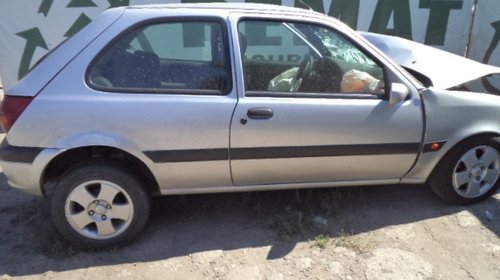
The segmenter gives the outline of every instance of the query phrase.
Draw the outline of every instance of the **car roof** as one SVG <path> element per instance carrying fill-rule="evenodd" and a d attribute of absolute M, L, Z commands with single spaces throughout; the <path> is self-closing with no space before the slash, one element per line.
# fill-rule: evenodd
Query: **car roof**
<path fill-rule="evenodd" d="M 193 3 L 171 4 L 157 4 L 135 5 L 124 7 L 127 9 L 210 9 L 233 10 L 270 11 L 288 11 L 303 12 L 318 13 L 312 10 L 311 10 L 287 6 L 276 5 L 272 4 L 250 3 L 236 3 Z"/>
<path fill-rule="evenodd" d="M 148 9 L 152 10 L 159 9 L 181 9 L 190 10 L 188 9 L 197 10 L 206 10 L 230 13 L 231 12 L 242 12 L 265 13 L 275 12 L 307 15 L 324 17 L 324 14 L 312 10 L 287 6 L 269 4 L 253 3 L 184 3 L 180 4 L 157 4 L 137 5 L 122 7 L 127 10 L 141 10 Z"/>
<path fill-rule="evenodd" d="M 161 13 L 162 11 L 173 13 L 177 11 L 181 14 L 211 15 L 210 16 L 216 15 L 225 17 L 232 13 L 236 13 L 257 15 L 260 14 L 272 17 L 273 14 L 280 15 L 313 19 L 320 20 L 325 20 L 340 27 L 346 25 L 337 19 L 316 11 L 309 9 L 271 4 L 251 3 L 230 3 L 225 2 L 221 3 L 192 3 L 170 4 L 154 4 L 136 5 L 114 8 L 107 10 L 111 14 L 140 14 L 143 12 Z"/>

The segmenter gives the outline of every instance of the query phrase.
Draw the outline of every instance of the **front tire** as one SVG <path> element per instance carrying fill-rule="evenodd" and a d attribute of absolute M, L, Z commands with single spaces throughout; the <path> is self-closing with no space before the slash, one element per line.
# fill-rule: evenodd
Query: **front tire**
<path fill-rule="evenodd" d="M 447 202 L 457 204 L 465 205 L 475 203 L 484 200 L 494 193 L 500 187 L 500 138 L 473 138 L 464 141 L 449 152 L 438 165 L 429 180 L 429 184 L 434 193 Z"/>
<path fill-rule="evenodd" d="M 91 248 L 99 248 L 112 247 L 125 244 L 137 236 L 147 223 L 150 210 L 150 200 L 149 195 L 138 179 L 125 169 L 119 166 L 98 164 L 80 165 L 63 174 L 51 198 L 51 213 L 54 224 L 63 236 L 78 247 Z"/>

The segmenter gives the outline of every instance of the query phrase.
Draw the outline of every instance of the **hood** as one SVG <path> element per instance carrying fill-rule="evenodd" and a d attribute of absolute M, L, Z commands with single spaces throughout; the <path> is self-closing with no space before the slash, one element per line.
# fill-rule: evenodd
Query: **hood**
<path fill-rule="evenodd" d="M 459 86 L 471 81 L 494 74 L 500 74 L 500 68 L 485 64 L 432 47 L 405 39 L 397 37 L 366 32 L 359 32 L 363 37 L 373 44 L 391 58 L 398 64 L 406 68 L 419 73 L 429 78 L 433 86 L 444 89 L 448 89 Z"/>

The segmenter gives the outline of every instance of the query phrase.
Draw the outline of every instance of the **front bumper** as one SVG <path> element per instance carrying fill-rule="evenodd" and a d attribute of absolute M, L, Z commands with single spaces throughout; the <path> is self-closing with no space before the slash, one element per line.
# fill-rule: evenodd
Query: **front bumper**
<path fill-rule="evenodd" d="M 21 147 L 11 146 L 5 138 L 0 145 L 0 165 L 8 180 L 9 185 L 29 193 L 37 195 L 42 195 L 42 188 L 41 184 L 45 168 L 52 159 L 62 152 L 60 149 L 56 149 L 35 147 Z"/>

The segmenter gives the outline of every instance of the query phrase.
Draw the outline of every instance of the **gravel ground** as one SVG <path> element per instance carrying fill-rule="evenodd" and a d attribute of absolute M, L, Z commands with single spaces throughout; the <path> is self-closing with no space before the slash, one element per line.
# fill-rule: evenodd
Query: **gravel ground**
<path fill-rule="evenodd" d="M 48 202 L 44 198 L 28 195 L 8 186 L 4 175 L 0 173 L 0 279 L 107 279 L 111 277 L 118 279 L 396 279 L 500 279 L 500 193 L 482 203 L 467 207 L 450 206 L 438 199 L 424 186 L 393 186 L 207 195 L 179 196 L 157 198 L 153 200 L 153 213 L 149 225 L 138 239 L 126 246 L 112 250 L 84 251 L 74 249 L 55 231 L 48 213 Z"/>

